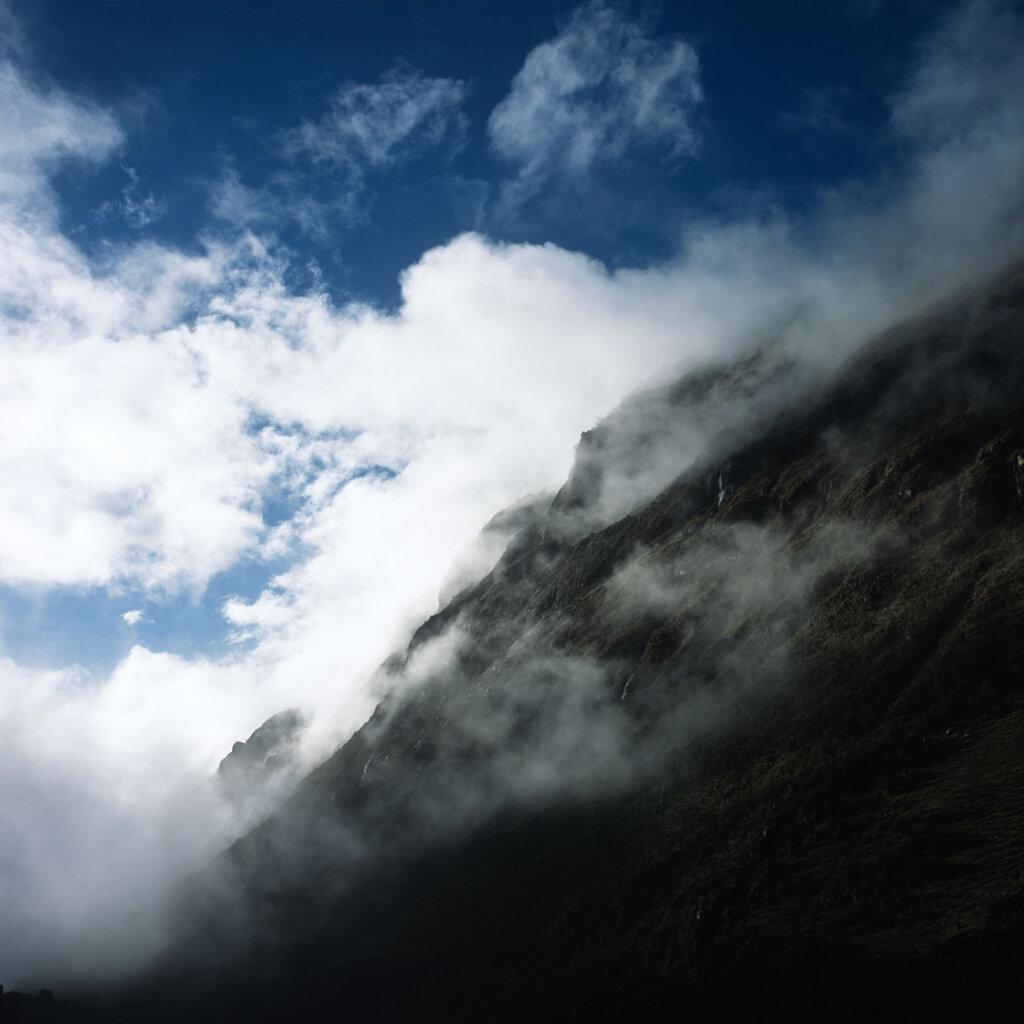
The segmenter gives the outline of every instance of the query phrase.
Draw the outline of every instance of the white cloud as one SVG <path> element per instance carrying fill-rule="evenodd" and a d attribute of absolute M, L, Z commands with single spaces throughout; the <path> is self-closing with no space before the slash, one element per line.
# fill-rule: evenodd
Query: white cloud
<path fill-rule="evenodd" d="M 88 975 L 116 964 L 126 968 L 145 961 L 162 940 L 160 898 L 203 858 L 215 853 L 231 818 L 208 782 L 212 764 L 235 736 L 223 725 L 231 718 L 226 670 L 135 648 L 102 686 L 73 670 L 51 672 L 29 671 L 0 658 L 0 727 L 5 753 L 0 769 L 0 863 L 4 864 L 0 922 L 0 968 L 7 984 L 31 977 Z"/>
<path fill-rule="evenodd" d="M 143 621 L 144 613 L 141 609 L 135 609 L 124 612 L 121 617 L 128 626 L 134 626 Z"/>
<path fill-rule="evenodd" d="M 509 95 L 492 111 L 488 131 L 496 154 L 519 167 L 517 179 L 506 191 L 506 202 L 513 203 L 529 198 L 553 175 L 584 176 L 599 164 L 616 162 L 639 146 L 673 158 L 693 153 L 699 143 L 694 113 L 702 100 L 697 53 L 681 39 L 655 39 L 646 35 L 642 26 L 626 19 L 617 9 L 599 0 L 594 0 L 574 13 L 556 38 L 533 49 L 513 81 Z"/>
<path fill-rule="evenodd" d="M 2 142 L 0 146 L 0 205 L 18 204 L 20 217 L 52 212 L 48 200 L 47 173 L 59 160 L 74 158 L 94 161 L 104 158 L 121 140 L 120 129 L 109 112 L 97 109 L 78 99 L 69 97 L 55 90 L 44 92 L 31 86 L 9 60 L 0 55 L 0 121 L 4 126 Z"/>
<path fill-rule="evenodd" d="M 443 143 L 458 144 L 466 127 L 466 120 L 462 110 L 467 86 L 461 81 L 442 78 L 428 78 L 411 74 L 394 74 L 379 84 L 346 83 L 330 97 L 328 112 L 317 121 L 307 121 L 282 135 L 286 151 L 293 155 L 304 155 L 318 162 L 328 162 L 359 174 L 367 166 L 378 168 L 408 159 Z"/>
<path fill-rule="evenodd" d="M 212 191 L 211 210 L 226 223 L 253 228 L 294 224 L 311 237 L 322 235 L 330 225 L 360 221 L 366 214 L 368 183 L 373 175 L 428 155 L 447 159 L 461 146 L 468 123 L 462 108 L 467 90 L 465 83 L 454 79 L 424 77 L 407 72 L 391 74 L 378 84 L 345 83 L 331 95 L 324 116 L 276 133 L 277 150 L 285 163 L 260 183 L 246 184 L 229 161 Z"/>

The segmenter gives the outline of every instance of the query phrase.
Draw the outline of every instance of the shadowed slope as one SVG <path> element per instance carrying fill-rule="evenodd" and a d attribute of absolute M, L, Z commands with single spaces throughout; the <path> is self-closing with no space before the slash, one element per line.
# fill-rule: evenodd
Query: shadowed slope
<path fill-rule="evenodd" d="M 864 350 L 812 401 L 759 407 L 716 439 L 658 495 L 602 527 L 608 481 L 637 479 L 628 465 L 652 443 L 643 430 L 608 440 L 614 421 L 582 440 L 574 478 L 540 521 L 527 523 L 488 577 L 456 596 L 381 673 L 393 689 L 369 722 L 305 781 L 282 812 L 233 847 L 182 904 L 182 941 L 157 972 L 120 1003 L 134 1020 L 404 1019 L 428 1009 L 452 1019 L 676 1019 L 684 1009 L 736 1020 L 771 1019 L 784 1009 L 811 1018 L 860 1020 L 867 1011 L 1012 1013 L 1024 991 L 1024 690 L 1021 667 L 1024 650 L 1024 279 L 1018 270 L 981 297 L 889 334 Z M 759 391 L 757 358 L 712 385 L 741 403 Z M 689 382 L 661 394 L 657 422 L 686 417 Z"/>

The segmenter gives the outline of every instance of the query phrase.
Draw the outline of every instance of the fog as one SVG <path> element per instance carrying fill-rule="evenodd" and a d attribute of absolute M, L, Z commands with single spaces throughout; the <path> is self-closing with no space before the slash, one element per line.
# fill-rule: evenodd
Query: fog
<path fill-rule="evenodd" d="M 597 492 L 563 505 L 565 537 L 610 523 L 703 457 L 714 438 L 753 435 L 779 408 L 805 394 L 871 335 L 981 282 L 1024 251 L 1024 29 L 1011 6 L 976 1 L 957 8 L 922 46 L 890 108 L 894 161 L 870 181 L 851 181 L 819 196 L 803 220 L 772 214 L 693 223 L 664 265 L 613 272 L 583 254 L 465 234 L 427 252 L 403 274 L 401 307 L 390 314 L 289 289 L 281 257 L 255 234 L 232 240 L 211 232 L 189 253 L 148 242 L 125 246 L 96 268 L 63 232 L 51 177 L 63 162 L 113 160 L 126 130 L 111 111 L 36 83 L 21 51 L 7 52 L 0 70 L 0 107 L 12 129 L 0 178 L 3 399 L 8 420 L 21 426 L 1 441 L 6 493 L 0 500 L 0 574 L 19 589 L 94 588 L 163 600 L 192 598 L 239 559 L 287 562 L 258 598 L 229 600 L 221 612 L 239 645 L 222 656 L 152 651 L 140 643 L 105 677 L 70 666 L 0 662 L 0 982 L 23 987 L 119 973 L 141 964 L 166 940 L 164 902 L 182 880 L 258 820 L 267 803 L 232 804 L 215 782 L 219 761 L 270 715 L 295 706 L 310 720 L 296 751 L 296 773 L 317 764 L 369 717 L 384 685 L 375 670 L 439 604 L 489 569 L 501 546 L 475 540 L 492 515 L 529 494 L 554 493 L 570 475 L 575 441 L 626 397 L 764 350 L 758 370 L 732 387 L 681 395 L 664 423 L 645 414 L 659 405 L 638 397 L 616 416 L 643 428 L 612 433 L 619 457 L 602 460 Z M 564 655 L 565 623 L 548 622 L 504 662 L 466 671 L 454 653 L 477 638 L 454 627 L 386 685 L 445 691 L 446 739 L 417 798 L 395 797 L 425 837 L 474 826 L 499 807 L 614 790 L 661 763 L 660 745 L 639 742 L 647 720 L 630 711 L 663 684 L 624 655 Z M 850 523 L 798 556 L 754 533 L 727 527 L 679 552 L 640 554 L 605 586 L 610 629 L 620 608 L 703 606 L 693 628 L 727 634 L 735 617 L 781 615 L 776 667 L 784 675 L 786 645 L 817 575 L 838 560 L 874 558 L 879 540 Z M 673 736 L 702 733 L 718 723 L 749 684 L 746 662 L 716 662 L 722 686 L 693 692 L 674 711 Z M 357 822 L 327 840 L 361 858 L 382 856 L 388 814 L 365 835 Z M 296 502 L 291 518 L 265 525 L 260 502 L 281 488 Z M 382 769 L 376 755 L 363 767 L 368 788 Z"/>
<path fill-rule="evenodd" d="M 886 564 L 902 549 L 892 529 L 837 518 L 802 536 L 706 518 L 674 532 L 658 547 L 632 544 L 577 601 L 571 616 L 563 605 L 544 612 L 536 602 L 545 570 L 542 555 L 523 579 L 502 584 L 500 566 L 493 587 L 509 586 L 507 618 L 492 619 L 481 593 L 432 638 L 419 637 L 405 657 L 382 672 L 385 697 L 370 723 L 301 786 L 297 796 L 253 836 L 191 881 L 178 908 L 179 945 L 165 966 L 177 999 L 195 997 L 190 982 L 220 984 L 222 971 L 257 962 L 272 974 L 292 939 L 333 951 L 361 941 L 365 907 L 387 902 L 390 873 L 414 859 L 520 817 L 659 789 L 696 768 L 709 741 L 728 743 L 738 723 L 751 724 L 779 695 L 791 695 L 793 644 L 825 579 Z M 578 571 L 584 545 L 568 556 Z M 658 634 L 673 639 L 659 651 Z"/>

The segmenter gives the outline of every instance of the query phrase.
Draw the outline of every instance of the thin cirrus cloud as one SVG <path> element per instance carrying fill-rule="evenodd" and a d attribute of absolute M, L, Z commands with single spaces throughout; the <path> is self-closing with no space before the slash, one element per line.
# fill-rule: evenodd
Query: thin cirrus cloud
<path fill-rule="evenodd" d="M 533 49 L 513 81 L 509 95 L 492 111 L 487 128 L 494 153 L 516 168 L 515 177 L 505 184 L 502 201 L 507 208 L 528 200 L 553 178 L 581 178 L 639 148 L 672 160 L 693 154 L 700 144 L 696 113 L 703 99 L 697 52 L 682 39 L 656 39 L 646 35 L 642 26 L 600 0 L 594 0 L 574 13 L 554 39 Z"/>
<path fill-rule="evenodd" d="M 144 195 L 140 194 L 140 174 L 132 167 L 121 165 L 129 181 L 122 187 L 120 200 L 110 200 L 103 202 L 95 212 L 96 219 L 103 220 L 115 214 L 121 217 L 130 226 L 137 229 L 142 229 L 164 216 L 167 212 L 167 204 L 155 198 L 151 192 Z"/>
<path fill-rule="evenodd" d="M 1017 96 L 1024 94 L 1024 63 L 1020 48 L 1020 15 L 1013 4 L 986 0 L 976 0 L 959 7 L 923 47 L 925 56 L 893 106 L 892 123 L 894 130 L 904 138 L 935 152 L 941 149 L 983 150 L 981 133 L 1013 138 L 1020 127 L 1022 116 L 1020 103 L 993 103 L 994 95 Z M 961 70 L 967 65 L 979 68 L 978 75 L 964 76 Z"/>
<path fill-rule="evenodd" d="M 468 124 L 462 110 L 466 92 L 465 82 L 444 78 L 429 78 L 408 74 L 396 74 L 375 85 L 349 83 L 339 88 L 329 100 L 327 113 L 315 121 L 304 121 L 300 126 L 281 132 L 284 153 L 294 157 L 304 156 L 319 164 L 331 164 L 358 176 L 366 166 L 378 168 L 394 165 L 445 143 L 458 145 Z"/>
<path fill-rule="evenodd" d="M 228 163 L 213 194 L 213 210 L 223 220 L 232 224 L 271 227 L 290 221 L 309 235 L 323 234 L 327 223 L 357 222 L 366 216 L 366 194 L 372 178 L 430 154 L 447 160 L 462 144 L 468 123 L 462 108 L 468 87 L 460 80 L 420 76 L 409 72 L 394 72 L 377 84 L 345 83 L 332 94 L 322 117 L 276 132 L 273 150 L 284 163 L 259 186 L 244 185 L 236 168 Z"/>

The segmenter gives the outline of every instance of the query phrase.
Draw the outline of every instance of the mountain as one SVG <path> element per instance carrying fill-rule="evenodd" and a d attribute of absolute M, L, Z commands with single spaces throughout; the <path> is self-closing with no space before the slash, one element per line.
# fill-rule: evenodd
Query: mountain
<path fill-rule="evenodd" d="M 874 339 L 824 381 L 772 345 L 631 400 L 581 440 L 572 477 L 553 499 L 533 499 L 508 519 L 517 530 L 490 573 L 456 593 L 379 672 L 386 695 L 368 723 L 304 780 L 273 816 L 235 844 L 179 897 L 175 941 L 158 966 L 102 998 L 115 1019 L 166 1021 L 404 1021 L 426 1014 L 450 1020 L 675 1020 L 687 1012 L 720 1020 L 912 1018 L 1015 1019 L 1024 989 L 1024 273 L 1018 265 L 987 288 Z"/>
<path fill-rule="evenodd" d="M 246 741 L 236 741 L 232 749 L 218 765 L 217 780 L 222 790 L 229 799 L 242 804 L 256 796 L 261 796 L 283 771 L 291 766 L 292 756 L 299 734 L 306 723 L 301 713 L 295 709 L 289 709 L 273 716 L 254 731 Z"/>

